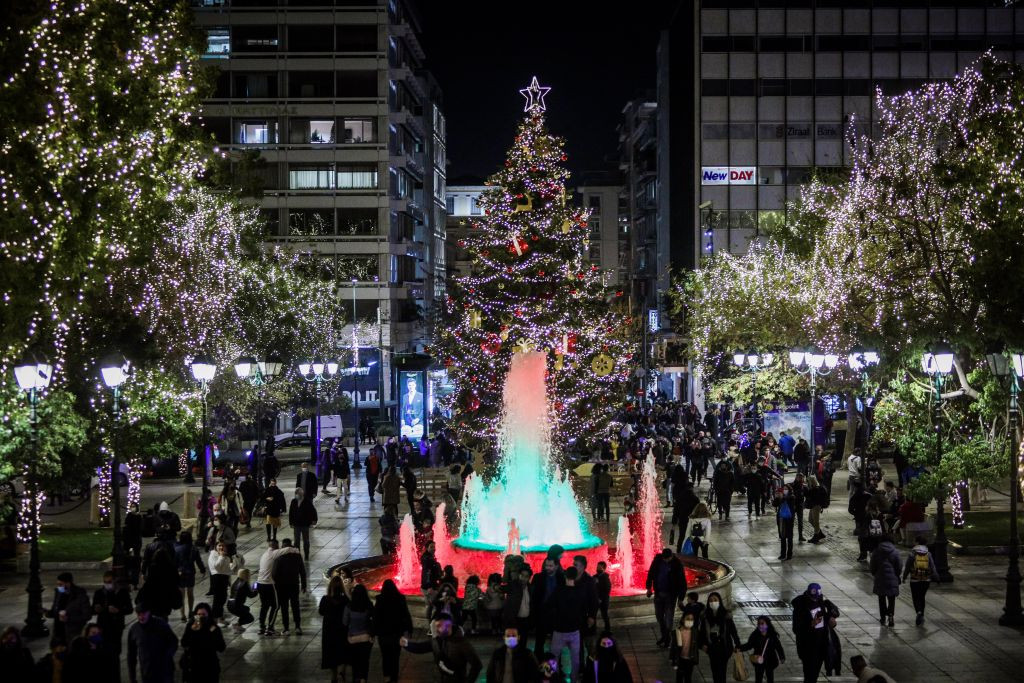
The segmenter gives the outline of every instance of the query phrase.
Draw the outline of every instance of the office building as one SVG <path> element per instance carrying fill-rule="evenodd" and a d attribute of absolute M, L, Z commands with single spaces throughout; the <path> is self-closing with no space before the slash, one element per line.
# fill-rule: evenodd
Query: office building
<path fill-rule="evenodd" d="M 260 205 L 266 228 L 266 240 L 316 255 L 325 284 L 337 288 L 340 314 L 350 319 L 354 296 L 357 319 L 382 323 L 381 335 L 364 343 L 395 352 L 419 351 L 430 342 L 433 300 L 443 293 L 445 264 L 445 123 L 439 86 L 422 67 L 425 56 L 418 38 L 418 20 L 404 0 L 361 0 L 357 2 L 318 0 L 193 0 L 196 22 L 208 35 L 206 59 L 220 68 L 215 93 L 203 106 L 203 122 L 239 167 L 251 152 L 259 153 L 257 169 L 263 189 Z M 390 377 L 388 353 L 383 353 L 383 372 Z M 390 381 L 383 389 L 390 398 Z"/>
<path fill-rule="evenodd" d="M 446 190 L 446 214 L 447 218 L 446 235 L 447 277 L 465 277 L 471 275 L 471 258 L 461 243 L 469 233 L 471 222 L 483 215 L 479 202 L 480 195 L 489 188 L 485 186 L 482 179 L 474 177 L 460 177 L 453 180 Z"/>
<path fill-rule="evenodd" d="M 583 173 L 582 184 L 575 189 L 579 205 L 590 212 L 588 220 L 589 233 L 584 245 L 584 257 L 589 264 L 598 266 L 602 275 L 602 283 L 606 286 L 628 288 L 628 267 L 630 262 L 629 223 L 627 218 L 620 213 L 622 188 L 617 174 Z"/>

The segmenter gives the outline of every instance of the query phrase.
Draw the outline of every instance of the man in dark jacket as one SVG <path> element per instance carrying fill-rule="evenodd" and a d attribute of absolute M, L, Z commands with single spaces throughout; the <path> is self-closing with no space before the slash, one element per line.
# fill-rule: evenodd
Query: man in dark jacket
<path fill-rule="evenodd" d="M 716 500 L 716 504 L 719 521 L 724 517 L 728 520 L 731 507 L 731 502 L 734 486 L 734 475 L 732 466 L 727 459 L 722 459 L 716 466 L 714 471 L 712 484 L 715 488 Z"/>
<path fill-rule="evenodd" d="M 815 683 L 818 679 L 819 672 L 826 659 L 839 658 L 841 653 L 829 651 L 837 646 L 838 638 L 833 645 L 832 632 L 835 627 L 839 611 L 834 604 L 823 598 L 820 585 L 816 583 L 810 583 L 806 592 L 795 598 L 792 602 L 793 611 L 792 626 L 796 641 L 798 655 L 803 663 L 804 683 Z"/>
<path fill-rule="evenodd" d="M 426 600 L 426 618 L 430 621 L 433 611 L 433 603 L 440 585 L 442 573 L 442 568 L 435 556 L 436 546 L 434 542 L 430 540 L 427 544 L 424 552 L 420 559 L 421 565 L 421 590 Z"/>
<path fill-rule="evenodd" d="M 553 629 L 550 612 L 550 604 L 558 587 L 564 584 L 564 575 L 559 571 L 558 562 L 553 558 L 549 557 L 544 560 L 543 570 L 532 577 L 530 585 L 530 609 L 533 620 L 533 626 L 536 630 L 535 647 L 534 652 L 538 657 L 545 652 L 544 644 Z"/>
<path fill-rule="evenodd" d="M 670 548 L 664 548 L 661 554 L 655 557 L 649 569 L 646 585 L 647 597 L 654 597 L 654 606 L 661 635 L 657 644 L 662 647 L 667 647 L 670 643 L 670 634 L 674 627 L 674 613 L 677 602 L 684 597 L 687 589 L 687 583 L 682 563 Z"/>
<path fill-rule="evenodd" d="M 109 571 L 104 573 L 102 587 L 95 591 L 93 599 L 93 611 L 96 616 L 96 621 L 102 630 L 104 642 L 111 653 L 116 657 L 118 662 L 117 670 L 119 679 L 120 668 L 119 664 L 122 647 L 122 637 L 125 626 L 125 618 L 132 610 L 131 597 L 127 587 L 115 585 L 113 573 Z"/>
<path fill-rule="evenodd" d="M 525 638 L 521 638 L 517 627 L 511 626 L 505 629 L 504 638 L 504 644 L 496 649 L 491 656 L 486 675 L 486 683 L 533 683 L 538 680 L 539 665 L 534 655 L 525 644 Z"/>
<path fill-rule="evenodd" d="M 300 610 L 299 605 L 299 588 L 304 595 L 307 590 L 306 568 L 301 555 L 297 552 L 287 552 L 280 555 L 274 563 L 272 574 L 280 608 L 280 612 L 283 622 L 283 634 L 287 636 L 289 632 L 289 605 L 294 618 L 296 635 L 302 635 Z M 292 539 L 284 538 L 281 545 L 283 549 L 292 547 Z"/>
<path fill-rule="evenodd" d="M 305 497 L 311 501 L 315 500 L 318 492 L 318 482 L 315 474 L 309 470 L 309 463 L 304 461 L 301 465 L 301 469 L 297 476 L 296 484 L 296 488 L 300 488 L 304 490 Z"/>
<path fill-rule="evenodd" d="M 483 667 L 482 662 L 472 646 L 463 636 L 461 629 L 456 629 L 449 614 L 441 613 L 434 621 L 434 637 L 426 641 L 411 641 L 404 637 L 400 638 L 400 644 L 409 652 L 415 654 L 432 653 L 441 683 L 475 683 Z"/>
<path fill-rule="evenodd" d="M 581 594 L 584 606 L 585 620 L 581 632 L 583 649 L 584 647 L 586 655 L 593 656 L 596 651 L 596 637 L 597 631 L 596 622 L 599 606 L 596 580 L 586 571 L 587 565 L 587 558 L 583 555 L 575 555 L 573 559 L 573 567 L 577 570 L 576 588 Z M 581 662 L 585 660 L 581 653 Z"/>
<path fill-rule="evenodd" d="M 47 616 L 54 619 L 53 638 L 68 645 L 76 637 L 82 634 L 82 630 L 91 617 L 92 613 L 88 595 L 84 588 L 74 584 L 72 573 L 64 572 L 58 575 L 53 602 Z"/>
<path fill-rule="evenodd" d="M 587 613 L 583 591 L 576 583 L 578 576 L 577 567 L 571 566 L 564 571 L 564 584 L 558 587 L 548 604 L 552 629 L 551 642 L 551 652 L 560 653 L 564 647 L 569 649 L 572 669 L 570 673 L 570 683 L 577 683 L 578 678 L 581 649 L 581 634 L 587 622 Z"/>
<path fill-rule="evenodd" d="M 318 515 L 313 501 L 306 495 L 299 495 L 303 489 L 297 489 L 296 496 L 291 502 L 289 510 L 289 524 L 294 528 L 296 547 L 302 546 L 305 559 L 308 563 L 309 558 L 310 536 L 310 528 L 318 523 Z"/>
<path fill-rule="evenodd" d="M 281 466 L 272 449 L 268 449 L 266 454 L 263 459 L 262 473 L 264 478 L 264 488 L 270 485 L 271 481 L 277 478 L 280 474 L 281 470 Z M 267 443 L 272 444 L 272 440 Z"/>
<path fill-rule="evenodd" d="M 807 441 L 801 436 L 793 450 L 793 458 L 797 466 L 799 472 L 807 476 L 810 474 L 811 455 L 811 450 Z"/>
<path fill-rule="evenodd" d="M 174 656 L 178 646 L 178 640 L 167 621 L 152 614 L 145 604 L 141 602 L 136 606 L 137 622 L 130 627 L 127 638 L 129 683 L 172 683 L 175 679 L 175 669 Z M 141 668 L 141 677 L 137 674 Z"/>
<path fill-rule="evenodd" d="M 688 534 L 690 516 L 693 510 L 700 501 L 688 479 L 687 478 L 681 488 L 674 493 L 673 522 L 679 529 L 677 543 L 677 552 L 681 553 L 684 541 Z M 678 465 L 677 470 L 682 468 Z"/>
<path fill-rule="evenodd" d="M 411 513 L 414 507 L 413 502 L 417 487 L 417 478 L 411 466 L 407 462 L 402 468 L 403 486 L 406 491 L 406 495 Z"/>

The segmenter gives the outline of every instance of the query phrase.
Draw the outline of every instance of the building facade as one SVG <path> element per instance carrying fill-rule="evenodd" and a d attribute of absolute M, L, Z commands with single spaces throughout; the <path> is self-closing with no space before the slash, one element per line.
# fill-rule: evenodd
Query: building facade
<path fill-rule="evenodd" d="M 358 3 L 324 0 L 193 0 L 196 22 L 208 35 L 206 59 L 220 68 L 215 95 L 203 104 L 203 124 L 238 167 L 258 156 L 254 169 L 262 185 L 261 209 L 268 242 L 283 243 L 319 258 L 322 280 L 338 292 L 340 317 L 363 321 L 382 324 L 378 338 L 366 342 L 394 352 L 417 351 L 430 342 L 433 300 L 443 293 L 445 262 L 445 125 L 440 88 L 422 65 L 425 57 L 418 38 L 418 20 L 403 0 L 362 0 Z M 388 353 L 383 353 L 383 371 L 390 376 Z M 341 339 L 350 339 L 350 328 L 345 328 Z"/>
<path fill-rule="evenodd" d="M 609 287 L 625 286 L 628 282 L 629 251 L 630 247 L 629 241 L 628 222 L 620 213 L 622 186 L 609 177 L 589 177 L 584 173 L 584 184 L 575 189 L 580 206 L 591 212 L 587 221 L 590 232 L 584 246 L 585 250 L 584 258 L 591 264 L 598 266 L 602 275 L 602 283 Z"/>
<path fill-rule="evenodd" d="M 671 136 L 697 135 L 697 145 L 687 175 L 693 179 L 686 196 L 684 227 L 673 224 L 673 238 L 686 226 L 692 233 L 685 245 L 687 259 L 698 253 L 723 252 L 742 253 L 768 229 L 786 220 L 786 206 L 813 175 L 839 171 L 851 162 L 848 135 L 872 134 L 876 129 L 875 88 L 887 95 L 900 94 L 932 80 L 950 79 L 990 48 L 996 57 L 1010 61 L 1024 59 L 1024 10 L 1001 1 L 947 2 L 939 0 L 790 0 L 704 0 L 693 4 L 693 15 L 681 10 L 670 32 L 672 50 L 683 43 L 682 36 L 690 32 L 698 74 L 673 62 L 666 90 L 694 93 L 692 108 L 673 122 Z M 709 227 L 711 240 L 703 237 Z"/>
<path fill-rule="evenodd" d="M 471 258 L 462 244 L 464 239 L 469 233 L 471 223 L 484 214 L 479 204 L 479 196 L 488 189 L 479 178 L 458 178 L 453 184 L 448 186 L 446 194 L 446 239 L 447 277 L 465 277 L 471 274 Z"/>

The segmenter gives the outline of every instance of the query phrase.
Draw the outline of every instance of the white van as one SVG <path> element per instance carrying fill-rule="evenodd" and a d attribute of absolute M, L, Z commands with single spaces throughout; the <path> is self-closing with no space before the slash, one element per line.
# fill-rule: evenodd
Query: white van
<path fill-rule="evenodd" d="M 285 432 L 275 436 L 275 446 L 280 447 L 300 445 L 308 445 L 310 441 L 310 431 L 313 420 L 307 419 L 301 422 L 290 432 Z M 341 438 L 343 434 L 341 415 L 320 415 L 320 424 L 321 440 L 327 440 L 335 438 Z"/>

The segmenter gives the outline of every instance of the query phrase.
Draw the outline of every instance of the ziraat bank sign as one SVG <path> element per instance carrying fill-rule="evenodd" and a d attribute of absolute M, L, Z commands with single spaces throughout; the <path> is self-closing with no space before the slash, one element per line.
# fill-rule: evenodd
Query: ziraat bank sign
<path fill-rule="evenodd" d="M 702 185 L 756 185 L 756 167 L 702 167 Z"/>

